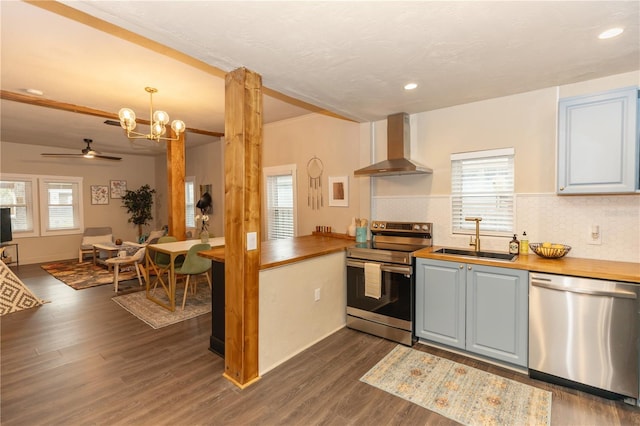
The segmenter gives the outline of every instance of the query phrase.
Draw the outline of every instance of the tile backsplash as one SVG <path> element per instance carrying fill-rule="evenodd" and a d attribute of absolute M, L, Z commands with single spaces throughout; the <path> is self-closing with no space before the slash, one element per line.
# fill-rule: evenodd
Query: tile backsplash
<path fill-rule="evenodd" d="M 516 199 L 516 228 L 519 239 L 525 230 L 531 243 L 547 241 L 570 245 L 573 250 L 566 256 L 593 259 L 632 262 L 640 262 L 640 195 L 572 196 L 558 196 L 554 194 L 517 194 Z M 371 220 L 410 221 L 433 222 L 434 226 L 433 236 L 435 245 L 443 246 L 466 247 L 469 242 L 469 235 L 452 235 L 451 230 L 450 196 L 377 196 L 372 199 L 372 209 Z M 507 251 L 510 237 L 482 237 L 482 248 L 488 250 Z M 602 240 L 600 245 L 588 244 L 591 225 L 598 225 L 601 233 Z"/>

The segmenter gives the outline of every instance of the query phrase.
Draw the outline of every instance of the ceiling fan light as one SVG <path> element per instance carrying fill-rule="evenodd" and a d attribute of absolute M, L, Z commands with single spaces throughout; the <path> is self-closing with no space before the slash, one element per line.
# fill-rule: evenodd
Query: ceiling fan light
<path fill-rule="evenodd" d="M 169 121 L 169 115 L 165 112 L 160 110 L 153 112 L 153 121 L 156 122 L 160 122 L 162 125 L 166 125 Z"/>
<path fill-rule="evenodd" d="M 83 155 L 84 158 L 94 158 L 94 156 L 93 152 L 88 152 Z"/>
<path fill-rule="evenodd" d="M 178 135 L 185 131 L 185 123 L 181 120 L 174 120 L 171 125 L 171 127 L 176 134 Z"/>

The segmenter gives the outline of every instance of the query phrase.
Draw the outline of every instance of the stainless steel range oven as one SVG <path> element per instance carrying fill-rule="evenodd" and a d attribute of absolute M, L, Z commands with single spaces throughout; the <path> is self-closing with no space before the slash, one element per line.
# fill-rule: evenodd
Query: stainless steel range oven
<path fill-rule="evenodd" d="M 371 225 L 371 240 L 365 243 L 358 243 L 347 251 L 347 327 L 372 334 L 410 346 L 415 342 L 413 326 L 414 320 L 415 281 L 414 276 L 414 258 L 410 255 L 413 251 L 432 246 L 432 223 L 427 223 L 374 221 Z"/>

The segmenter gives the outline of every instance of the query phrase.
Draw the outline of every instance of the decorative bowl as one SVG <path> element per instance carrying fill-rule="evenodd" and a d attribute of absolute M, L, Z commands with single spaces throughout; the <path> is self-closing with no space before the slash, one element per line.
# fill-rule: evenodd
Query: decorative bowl
<path fill-rule="evenodd" d="M 560 244 L 553 243 L 549 245 L 543 246 L 543 243 L 530 243 L 529 246 L 532 251 L 539 256 L 545 258 L 560 258 L 564 256 L 571 250 L 571 246 Z"/>

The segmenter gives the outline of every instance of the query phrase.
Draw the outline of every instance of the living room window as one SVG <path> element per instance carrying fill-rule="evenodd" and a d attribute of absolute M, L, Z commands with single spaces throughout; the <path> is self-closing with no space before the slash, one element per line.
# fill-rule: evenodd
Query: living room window
<path fill-rule="evenodd" d="M 451 154 L 452 185 L 451 192 L 452 230 L 454 234 L 469 234 L 475 232 L 475 222 L 465 221 L 465 217 L 482 217 L 480 228 L 483 235 L 509 236 L 513 234 L 515 210 L 514 183 L 514 148 L 491 150 Z"/>
<path fill-rule="evenodd" d="M 83 221 L 82 178 L 76 177 L 43 176 L 33 175 L 1 174 L 0 183 L 0 206 L 11 208 L 12 229 L 14 238 L 72 234 L 81 233 L 83 229 Z"/>
<path fill-rule="evenodd" d="M 45 236 L 77 233 L 83 231 L 83 221 L 82 182 L 82 178 L 74 177 L 62 177 L 52 176 L 38 178 L 39 183 L 40 205 L 41 235 Z"/>
<path fill-rule="evenodd" d="M 296 196 L 295 192 L 296 184 L 296 164 L 263 168 L 265 188 L 266 224 L 266 236 L 268 240 L 291 238 L 296 235 L 297 216 L 296 213 Z"/>
<path fill-rule="evenodd" d="M 30 237 L 39 236 L 39 224 L 37 220 L 33 220 L 35 216 L 34 212 L 38 210 L 37 198 L 33 195 L 37 187 L 37 177 L 29 175 L 13 175 L 3 174 L 0 183 L 0 206 L 11 208 L 11 219 L 13 238 Z"/>

